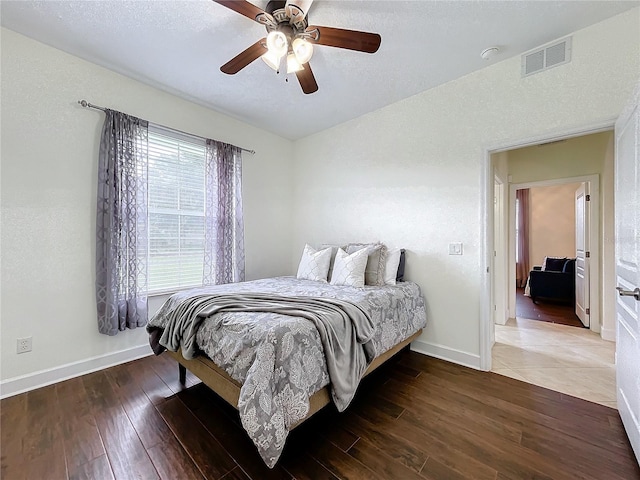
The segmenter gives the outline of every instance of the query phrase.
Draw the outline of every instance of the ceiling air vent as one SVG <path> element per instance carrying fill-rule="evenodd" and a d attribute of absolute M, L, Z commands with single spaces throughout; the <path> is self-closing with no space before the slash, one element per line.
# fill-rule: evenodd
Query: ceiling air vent
<path fill-rule="evenodd" d="M 571 58 L 571 37 L 568 37 L 536 49 L 522 55 L 521 66 L 521 72 L 523 77 L 546 70 L 550 68 L 570 62 Z"/>

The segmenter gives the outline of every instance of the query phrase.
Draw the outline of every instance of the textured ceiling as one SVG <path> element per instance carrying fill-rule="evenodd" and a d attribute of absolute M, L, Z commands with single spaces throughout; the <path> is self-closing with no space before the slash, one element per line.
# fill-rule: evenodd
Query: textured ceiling
<path fill-rule="evenodd" d="M 296 139 L 320 131 L 533 48 L 639 5 L 639 1 L 425 1 L 315 0 L 309 12 L 310 24 L 377 32 L 383 37 L 378 53 L 370 54 L 317 46 L 311 64 L 320 89 L 314 94 L 304 96 L 294 75 L 276 74 L 259 59 L 232 77 L 221 73 L 220 66 L 265 35 L 264 27 L 209 0 L 173 1 L 3 1 L 1 5 L 1 21 L 3 26 L 130 77 L 196 102 L 287 138 Z M 500 53 L 488 63 L 479 57 L 483 49 L 494 44 L 500 47 Z M 256 5 L 263 8 L 267 1 L 255 1 Z"/>

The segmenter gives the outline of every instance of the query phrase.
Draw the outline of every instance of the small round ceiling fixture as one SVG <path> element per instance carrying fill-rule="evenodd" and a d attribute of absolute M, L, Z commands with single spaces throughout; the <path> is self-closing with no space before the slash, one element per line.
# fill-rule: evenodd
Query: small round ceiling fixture
<path fill-rule="evenodd" d="M 494 46 L 486 48 L 482 51 L 480 55 L 482 59 L 487 60 L 489 60 L 496 56 L 499 51 L 499 47 L 495 46 Z"/>

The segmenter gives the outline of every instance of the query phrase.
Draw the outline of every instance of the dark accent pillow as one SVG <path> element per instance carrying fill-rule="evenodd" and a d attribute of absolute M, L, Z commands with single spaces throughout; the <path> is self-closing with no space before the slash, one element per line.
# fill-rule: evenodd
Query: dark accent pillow
<path fill-rule="evenodd" d="M 553 271 L 562 272 L 567 258 L 557 258 L 547 257 L 545 268 L 546 271 Z"/>
<path fill-rule="evenodd" d="M 575 273 L 575 259 L 567 259 L 565 263 L 564 264 L 562 271 L 564 273 L 571 273 L 571 274 Z"/>
<path fill-rule="evenodd" d="M 405 259 L 405 250 L 401 249 L 400 261 L 399 262 L 398 269 L 396 277 L 396 281 L 404 281 Z"/>

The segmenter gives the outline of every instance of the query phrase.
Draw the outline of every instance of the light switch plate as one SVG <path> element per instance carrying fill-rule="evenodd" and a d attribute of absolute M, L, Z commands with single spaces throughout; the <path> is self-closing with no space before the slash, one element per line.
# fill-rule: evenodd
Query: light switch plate
<path fill-rule="evenodd" d="M 462 251 L 463 245 L 462 243 L 450 243 L 449 246 L 449 255 L 462 255 Z"/>

